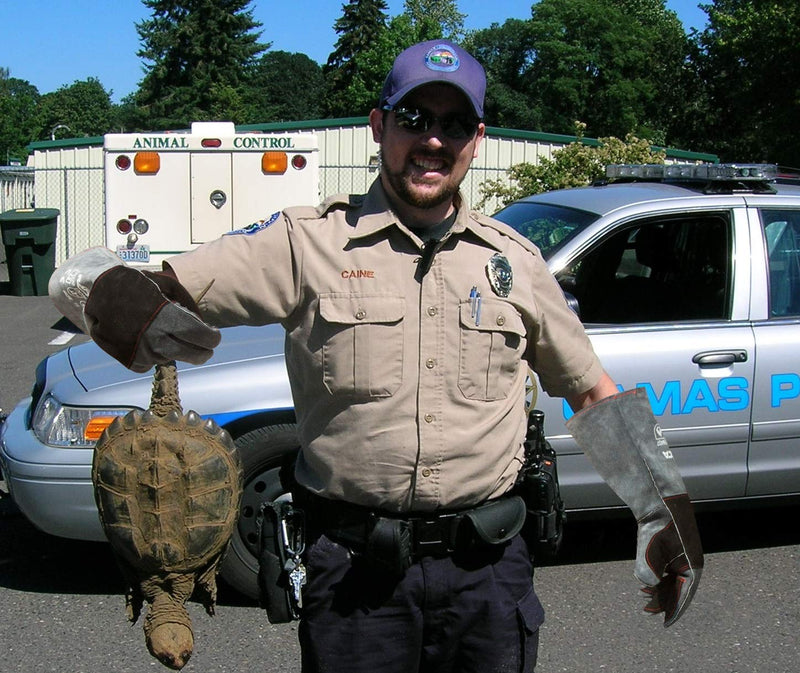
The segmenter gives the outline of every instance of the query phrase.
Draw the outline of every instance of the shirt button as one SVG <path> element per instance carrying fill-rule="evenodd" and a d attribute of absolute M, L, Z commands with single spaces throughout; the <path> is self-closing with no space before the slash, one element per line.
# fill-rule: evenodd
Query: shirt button
<path fill-rule="evenodd" d="M 431 476 L 432 472 L 429 468 L 424 468 L 421 473 L 423 477 L 428 478 Z"/>
<path fill-rule="evenodd" d="M 436 307 L 434 306 L 429 306 L 427 310 L 427 314 L 432 317 L 436 316 L 438 312 Z"/>
<path fill-rule="evenodd" d="M 432 423 L 435 419 L 434 415 L 430 414 L 426 414 L 424 417 L 425 422 L 428 423 Z"/>
<path fill-rule="evenodd" d="M 426 368 L 431 369 L 435 368 L 436 364 L 436 360 L 432 358 L 430 358 L 426 360 Z"/>
<path fill-rule="evenodd" d="M 359 320 L 363 320 L 366 316 L 366 312 L 362 309 L 358 309 L 355 315 L 356 319 Z"/>
<path fill-rule="evenodd" d="M 503 326 L 505 323 L 505 317 L 501 315 L 498 315 L 496 319 L 496 324 L 499 326 Z"/>

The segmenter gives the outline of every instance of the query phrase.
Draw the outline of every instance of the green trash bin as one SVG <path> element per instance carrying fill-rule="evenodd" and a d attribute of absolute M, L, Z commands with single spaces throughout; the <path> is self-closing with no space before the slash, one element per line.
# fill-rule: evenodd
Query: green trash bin
<path fill-rule="evenodd" d="M 61 211 L 51 208 L 24 208 L 7 211 L 0 214 L 0 225 L 12 291 L 16 296 L 42 296 L 48 294 L 48 281 L 55 268 L 55 244 L 58 215 Z"/>

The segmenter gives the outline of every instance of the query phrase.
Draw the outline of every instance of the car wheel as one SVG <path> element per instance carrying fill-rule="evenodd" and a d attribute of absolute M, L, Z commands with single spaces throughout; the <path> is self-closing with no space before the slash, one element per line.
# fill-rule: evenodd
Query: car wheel
<path fill-rule="evenodd" d="M 298 447 L 296 428 L 293 424 L 279 424 L 255 429 L 242 435 L 234 440 L 242 458 L 244 477 L 244 486 L 239 518 L 229 547 L 221 565 L 220 573 L 227 584 L 249 598 L 258 599 L 257 573 L 258 569 L 258 527 L 257 520 L 262 503 L 276 499 L 286 491 L 281 482 L 281 469 L 293 459 Z"/>

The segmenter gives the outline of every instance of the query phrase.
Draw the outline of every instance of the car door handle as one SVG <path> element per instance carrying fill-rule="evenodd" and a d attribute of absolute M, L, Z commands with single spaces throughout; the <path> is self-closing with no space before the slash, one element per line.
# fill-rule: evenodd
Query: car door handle
<path fill-rule="evenodd" d="M 736 363 L 742 363 L 747 361 L 748 357 L 747 351 L 743 350 L 735 350 L 731 351 L 707 351 L 698 353 L 693 356 L 692 362 L 701 366 L 713 366 L 730 365 Z"/>

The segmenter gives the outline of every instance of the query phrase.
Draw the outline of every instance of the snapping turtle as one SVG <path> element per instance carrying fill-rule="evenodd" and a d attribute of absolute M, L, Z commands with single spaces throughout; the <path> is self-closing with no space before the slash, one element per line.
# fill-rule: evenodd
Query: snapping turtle
<path fill-rule="evenodd" d="M 136 410 L 114 421 L 104 432 L 96 446 L 91 477 L 102 524 L 127 583 L 126 600 L 128 619 L 136 623 L 145 600 L 150 604 L 143 628 L 149 652 L 166 666 L 178 670 L 186 664 L 193 650 L 193 631 L 185 605 L 196 588 L 209 616 L 214 614 L 217 568 L 236 524 L 242 488 L 242 466 L 231 437 L 212 420 L 204 420 L 194 411 L 183 414 L 178 394 L 176 365 L 156 365 L 150 409 L 144 412 Z"/>

